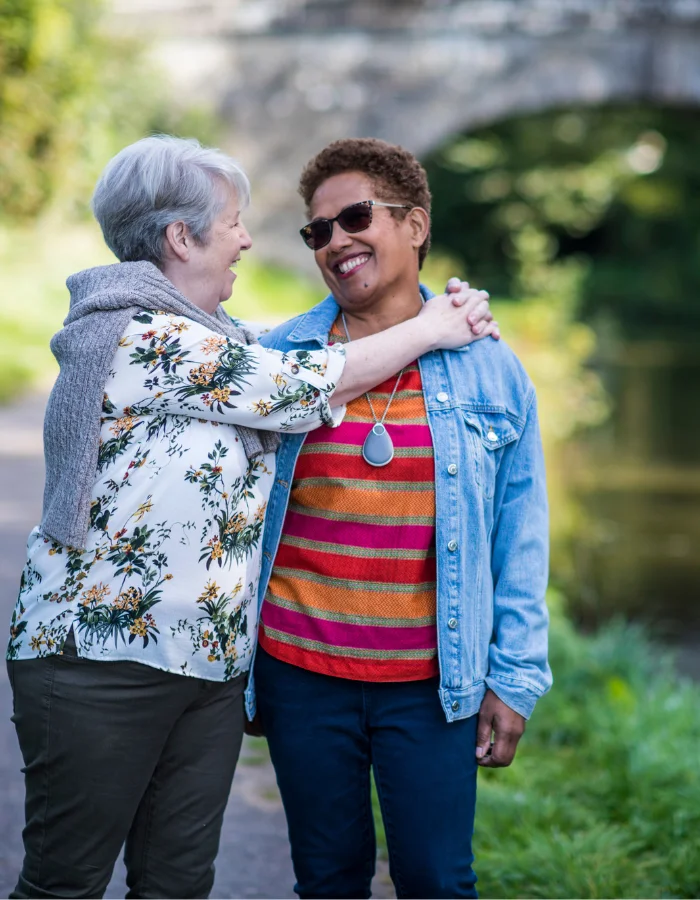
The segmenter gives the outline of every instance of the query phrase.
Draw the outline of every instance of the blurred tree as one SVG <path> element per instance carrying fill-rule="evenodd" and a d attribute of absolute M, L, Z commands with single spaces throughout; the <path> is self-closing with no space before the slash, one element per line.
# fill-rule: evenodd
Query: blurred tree
<path fill-rule="evenodd" d="M 433 245 L 451 256 L 474 282 L 509 300 L 496 309 L 503 331 L 525 363 L 539 391 L 552 507 L 552 573 L 576 604 L 577 612 L 591 622 L 615 611 L 653 617 L 669 632 L 700 620 L 697 553 L 698 523 L 700 425 L 689 415 L 700 387 L 700 113 L 696 110 L 628 107 L 555 111 L 508 121 L 449 141 L 426 161 L 434 196 Z"/>
<path fill-rule="evenodd" d="M 426 163 L 434 195 L 433 245 L 462 260 L 469 274 L 496 294 L 518 299 L 545 291 L 557 272 L 573 265 L 581 274 L 575 312 L 585 318 L 612 317 L 627 336 L 641 335 L 653 328 L 674 333 L 687 326 L 700 327 L 700 114 L 697 110 L 634 108 L 604 108 L 549 112 L 508 121 L 455 139 L 435 152 Z"/>
<path fill-rule="evenodd" d="M 95 180 L 106 159 L 124 145 L 150 131 L 194 131 L 205 140 L 211 137 L 212 125 L 205 115 L 177 110 L 166 95 L 164 85 L 145 60 L 138 45 L 100 33 L 101 0 L 0 0 L 0 218 L 13 221 L 35 217 L 54 201 L 84 209 Z"/>

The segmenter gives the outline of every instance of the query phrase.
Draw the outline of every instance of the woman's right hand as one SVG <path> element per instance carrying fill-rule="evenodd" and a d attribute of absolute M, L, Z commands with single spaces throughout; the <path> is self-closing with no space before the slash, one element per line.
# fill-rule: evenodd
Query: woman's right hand
<path fill-rule="evenodd" d="M 436 296 L 426 303 L 419 314 L 421 325 L 429 330 L 429 335 L 434 342 L 435 349 L 453 349 L 464 346 L 489 335 L 500 337 L 498 325 L 493 319 L 488 306 L 489 293 L 471 288 L 466 282 L 462 282 L 460 291 Z"/>

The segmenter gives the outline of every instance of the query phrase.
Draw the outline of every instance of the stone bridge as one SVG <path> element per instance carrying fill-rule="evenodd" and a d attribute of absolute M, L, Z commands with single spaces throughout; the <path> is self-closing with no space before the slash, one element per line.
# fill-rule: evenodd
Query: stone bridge
<path fill-rule="evenodd" d="M 257 250 L 267 258 L 298 266 L 305 261 L 295 230 L 303 223 L 303 211 L 294 189 L 303 164 L 329 141 L 346 136 L 377 136 L 402 144 L 421 157 L 453 134 L 516 115 L 557 107 L 635 102 L 664 105 L 700 104 L 700 0 L 178 0 L 111 0 L 110 28 L 147 38 L 180 96 L 214 108 L 228 126 L 227 148 L 243 162 L 254 183 L 254 206 L 248 218 L 258 237 Z"/>

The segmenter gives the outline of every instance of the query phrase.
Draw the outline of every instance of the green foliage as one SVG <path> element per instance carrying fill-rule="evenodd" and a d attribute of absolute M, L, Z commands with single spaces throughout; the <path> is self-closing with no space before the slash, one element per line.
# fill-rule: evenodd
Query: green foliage
<path fill-rule="evenodd" d="M 124 145 L 152 131 L 191 131 L 192 125 L 203 140 L 212 139 L 211 121 L 198 111 L 182 112 L 166 95 L 162 80 L 145 62 L 138 44 L 102 34 L 99 30 L 102 0 L 0 0 L 0 209 L 3 220 L 13 221 L 35 217 L 51 203 L 61 203 L 67 210 L 85 211 L 95 181 L 106 160 Z"/>
<path fill-rule="evenodd" d="M 520 299 L 547 291 L 554 297 L 558 272 L 578 270 L 580 283 L 575 309 L 588 317 L 613 316 L 630 335 L 653 325 L 677 332 L 684 325 L 700 326 L 700 259 L 698 240 L 700 229 L 700 134 L 697 111 L 628 107 L 549 112 L 508 121 L 451 141 L 425 162 L 433 191 L 433 246 L 461 260 L 469 276 L 497 295 Z"/>
<path fill-rule="evenodd" d="M 561 612 L 558 597 L 552 597 L 551 659 L 555 689 L 539 702 L 511 768 L 480 772 L 474 849 L 481 897 L 583 898 L 696 897 L 700 894 L 700 777 L 700 687 L 679 681 L 664 653 L 651 644 L 640 629 L 620 622 L 610 624 L 593 636 L 579 635 Z"/>
<path fill-rule="evenodd" d="M 320 278 L 312 279 L 280 267 L 255 263 L 253 259 L 246 258 L 239 268 L 240 274 L 235 283 L 231 300 L 226 305 L 227 310 L 234 316 L 253 322 L 276 324 L 301 314 L 325 297 L 329 293 Z"/>

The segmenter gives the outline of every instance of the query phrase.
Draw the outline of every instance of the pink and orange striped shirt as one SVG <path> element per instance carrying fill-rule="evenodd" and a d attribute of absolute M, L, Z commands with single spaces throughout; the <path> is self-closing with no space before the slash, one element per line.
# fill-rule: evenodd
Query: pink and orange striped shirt
<path fill-rule="evenodd" d="M 323 674 L 366 681 L 405 681 L 425 679 L 438 674 L 436 618 L 435 499 L 433 447 L 424 402 L 419 368 L 415 363 L 405 369 L 385 422 L 395 447 L 395 457 L 386 467 L 374 468 L 363 460 L 360 449 L 373 423 L 367 399 L 363 396 L 350 403 L 343 424 L 334 430 L 323 426 L 307 436 L 298 460 L 280 544 L 261 613 L 260 643 L 268 653 L 286 662 Z M 393 377 L 370 393 L 377 416 L 382 414 L 397 378 Z M 342 342 L 336 325 L 331 335 Z"/>

